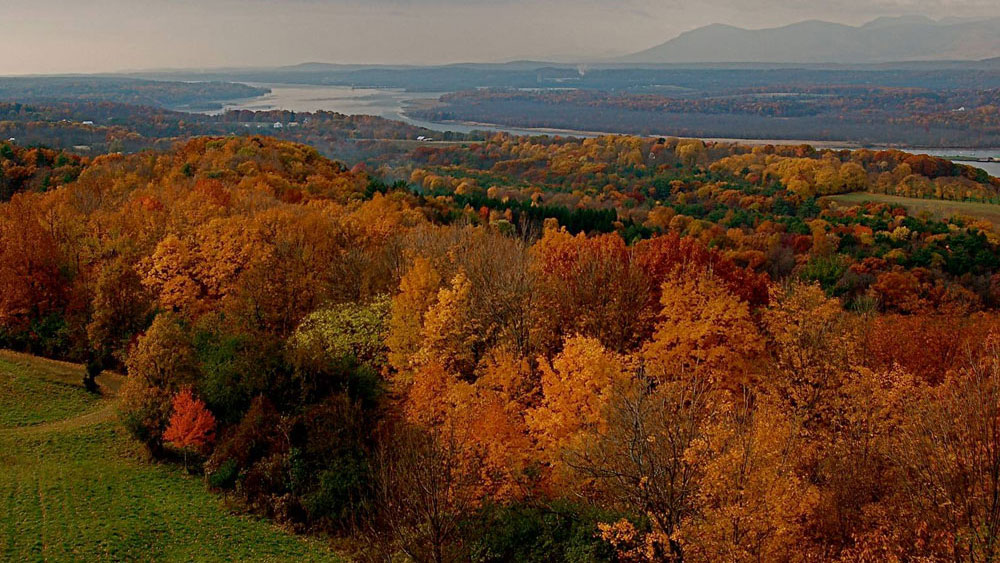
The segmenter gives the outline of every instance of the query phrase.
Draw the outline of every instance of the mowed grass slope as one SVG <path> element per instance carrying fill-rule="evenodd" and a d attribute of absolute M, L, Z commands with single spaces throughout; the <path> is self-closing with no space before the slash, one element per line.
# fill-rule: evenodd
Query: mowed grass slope
<path fill-rule="evenodd" d="M 92 396 L 74 382 L 83 380 L 80 367 L 0 352 L 0 446 L 0 561 L 328 561 L 337 559 L 322 541 L 288 534 L 267 521 L 230 513 L 220 498 L 207 491 L 200 479 L 186 475 L 179 468 L 142 462 L 140 453 L 116 420 L 113 399 Z M 115 385 L 111 375 L 101 381 L 107 388 Z"/>
<path fill-rule="evenodd" d="M 931 199 L 913 198 L 865 192 L 856 192 L 825 197 L 845 205 L 856 205 L 869 202 L 883 203 L 904 208 L 910 215 L 916 215 L 922 212 L 928 212 L 937 219 L 946 219 L 957 215 L 986 220 L 996 226 L 1000 226 L 1000 205 L 987 203 L 954 201 Z"/>
<path fill-rule="evenodd" d="M 35 360 L 29 356 L 0 351 L 0 429 L 27 426 L 75 416 L 94 408 L 99 401 L 98 397 L 89 393 L 81 392 L 82 375 L 80 369 L 75 366 L 58 362 Z"/>

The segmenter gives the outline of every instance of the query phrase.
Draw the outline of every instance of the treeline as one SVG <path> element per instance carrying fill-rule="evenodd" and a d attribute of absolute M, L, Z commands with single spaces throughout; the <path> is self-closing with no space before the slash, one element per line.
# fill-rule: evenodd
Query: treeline
<path fill-rule="evenodd" d="M 22 192 L 0 206 L 0 345 L 87 362 L 90 375 L 110 366 L 128 372 L 119 407 L 124 425 L 155 457 L 179 462 L 250 509 L 299 530 L 326 531 L 361 559 L 638 561 L 990 559 L 998 546 L 991 501 L 997 496 L 997 368 L 999 240 L 989 224 L 917 217 L 884 205 L 837 207 L 792 184 L 782 162 L 855 165 L 867 175 L 916 166 L 905 153 L 817 153 L 808 147 L 754 148 L 671 139 L 607 138 L 580 140 L 499 136 L 467 147 L 422 148 L 407 165 L 394 157 L 374 172 L 328 160 L 313 148 L 263 137 L 199 138 L 164 152 L 101 156 L 85 163 L 77 180 L 45 192 Z M 961 180 L 966 168 L 947 168 L 932 160 L 918 169 L 926 180 Z M 744 156 L 756 158 L 735 174 L 711 164 Z M 623 238 L 636 225 L 648 231 Z"/>

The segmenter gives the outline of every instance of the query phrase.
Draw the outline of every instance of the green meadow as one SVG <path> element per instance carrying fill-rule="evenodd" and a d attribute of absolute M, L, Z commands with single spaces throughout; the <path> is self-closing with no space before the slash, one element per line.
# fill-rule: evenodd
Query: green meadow
<path fill-rule="evenodd" d="M 337 559 L 322 540 L 293 535 L 266 521 L 227 510 L 224 499 L 207 491 L 201 480 L 176 467 L 147 463 L 117 421 L 112 395 L 120 379 L 109 373 L 99 379 L 107 397 L 93 396 L 82 388 L 82 369 L 77 366 L 0 351 L 0 561 L 328 561 Z"/>

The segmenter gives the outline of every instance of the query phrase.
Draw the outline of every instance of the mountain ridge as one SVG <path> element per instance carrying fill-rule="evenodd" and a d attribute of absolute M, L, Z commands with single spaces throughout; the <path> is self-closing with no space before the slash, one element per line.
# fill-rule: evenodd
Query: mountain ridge
<path fill-rule="evenodd" d="M 642 63 L 830 63 L 841 64 L 882 63 L 906 61 L 982 60 L 1000 57 L 1000 17 L 972 21 L 950 18 L 935 20 L 921 16 L 880 17 L 859 26 L 816 20 L 806 20 L 783 26 L 761 29 L 749 29 L 722 23 L 716 23 L 682 33 L 666 42 L 645 50 L 619 58 L 619 62 Z"/>

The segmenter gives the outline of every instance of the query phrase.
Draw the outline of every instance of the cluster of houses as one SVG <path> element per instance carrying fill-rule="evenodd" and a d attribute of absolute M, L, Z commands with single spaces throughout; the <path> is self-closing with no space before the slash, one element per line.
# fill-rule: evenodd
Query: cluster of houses
<path fill-rule="evenodd" d="M 291 128 L 299 127 L 301 123 L 297 122 L 290 122 L 288 123 L 276 122 L 272 125 L 265 123 L 243 123 L 243 128 L 250 128 L 263 129 L 268 127 L 272 128 L 276 130 L 280 130 L 286 128 L 286 127 Z"/>

